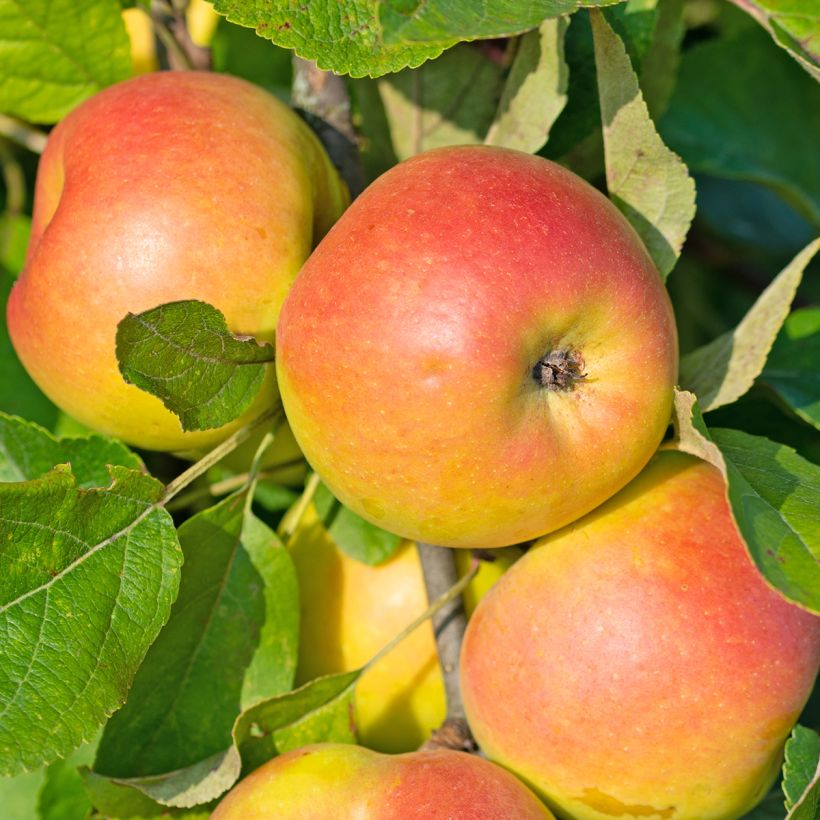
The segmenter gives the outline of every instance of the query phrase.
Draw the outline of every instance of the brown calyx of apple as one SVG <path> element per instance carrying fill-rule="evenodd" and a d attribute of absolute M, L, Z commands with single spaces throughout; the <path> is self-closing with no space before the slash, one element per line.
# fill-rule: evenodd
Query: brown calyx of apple
<path fill-rule="evenodd" d="M 566 391 L 572 390 L 576 382 L 584 381 L 587 376 L 584 359 L 579 351 L 567 349 L 557 349 L 551 351 L 543 356 L 532 369 L 532 375 L 535 381 L 546 389 Z"/>

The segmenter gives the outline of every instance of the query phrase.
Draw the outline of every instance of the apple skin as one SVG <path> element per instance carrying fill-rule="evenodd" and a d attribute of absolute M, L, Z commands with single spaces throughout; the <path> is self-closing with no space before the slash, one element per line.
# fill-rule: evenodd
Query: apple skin
<path fill-rule="evenodd" d="M 524 785 L 503 769 L 481 758 L 461 752 L 444 750 L 422 751 L 393 756 L 383 755 L 358 746 L 338 744 L 315 744 L 286 753 L 265 764 L 239 783 L 221 802 L 211 816 L 212 820 L 324 820 L 351 818 L 358 820 L 432 820 L 436 818 L 456 818 L 462 820 L 547 820 L 553 816 Z"/>
<path fill-rule="evenodd" d="M 388 561 L 373 567 L 347 556 L 329 536 L 312 505 L 304 513 L 290 546 L 300 585 L 300 637 L 296 685 L 324 675 L 360 668 L 429 606 L 418 552 L 412 542 L 405 542 Z M 445 694 L 432 627 L 428 620 L 361 676 L 355 687 L 354 705 L 357 734 L 361 744 L 382 752 L 406 752 L 418 748 L 446 718 Z M 465 608 L 471 611 L 471 606 L 522 553 L 516 548 L 500 549 L 495 562 L 482 562 L 479 572 L 464 592 Z M 465 560 L 459 574 L 465 574 L 470 563 L 470 553 L 460 551 Z"/>
<path fill-rule="evenodd" d="M 277 371 L 283 400 L 294 434 L 309 462 L 342 502 L 370 521 L 410 539 L 448 546 L 497 547 L 528 540 L 560 527 L 600 504 L 635 476 L 655 451 L 668 424 L 677 367 L 677 337 L 667 292 L 640 239 L 611 202 L 580 178 L 545 159 L 502 148 L 471 146 L 433 150 L 397 165 L 372 184 L 353 204 L 308 259 L 285 303 L 277 330 Z M 570 390 L 546 389 L 533 378 L 533 367 L 550 351 L 580 352 L 586 377 Z"/>
<path fill-rule="evenodd" d="M 298 116 L 268 93 L 243 80 L 223 75 L 194 72 L 161 72 L 141 76 L 105 89 L 75 109 L 53 130 L 38 169 L 32 231 L 24 270 L 13 288 L 8 305 L 8 330 L 18 355 L 40 388 L 62 409 L 90 427 L 145 448 L 171 451 L 210 447 L 269 405 L 277 395 L 272 367 L 251 409 L 240 419 L 217 430 L 183 433 L 178 419 L 154 397 L 124 382 L 115 359 L 115 326 L 127 314 L 179 299 L 201 299 L 222 310 L 232 331 L 271 341 L 281 304 L 304 259 L 346 205 L 347 192 L 316 138 Z"/>
<path fill-rule="evenodd" d="M 481 601 L 468 626 L 462 650 L 461 685 L 469 724 L 486 755 L 516 773 L 545 799 L 557 816 L 585 820 L 611 820 L 612 815 L 695 820 L 726 820 L 746 814 L 765 794 L 777 775 L 785 739 L 812 690 L 820 659 L 820 619 L 784 600 L 767 585 L 749 558 L 730 515 L 723 478 L 715 467 L 679 453 L 660 453 L 634 482 L 592 514 L 537 543 Z"/>

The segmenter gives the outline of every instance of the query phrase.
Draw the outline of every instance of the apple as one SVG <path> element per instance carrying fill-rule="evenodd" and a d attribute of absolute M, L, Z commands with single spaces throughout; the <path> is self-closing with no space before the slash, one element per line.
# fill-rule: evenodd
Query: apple
<path fill-rule="evenodd" d="M 715 467 L 680 453 L 662 452 L 633 483 L 588 516 L 537 543 L 480 602 L 467 628 L 461 658 L 461 682 L 468 723 L 486 754 L 521 777 L 542 796 L 558 816 L 587 820 L 611 820 L 612 816 L 712 820 L 741 817 L 763 797 L 778 774 L 784 742 L 811 691 L 820 660 L 820 619 L 788 602 L 766 584 L 748 556 L 729 511 L 723 477 Z"/>
<path fill-rule="evenodd" d="M 496 547 L 522 542 L 558 528 L 600 504 L 632 479 L 649 460 L 668 426 L 677 366 L 676 331 L 667 292 L 640 239 L 613 204 L 579 177 L 545 159 L 502 148 L 469 145 L 428 151 L 390 169 L 358 198 L 311 255 L 284 304 L 276 334 L 277 368 L 282 397 L 295 437 L 312 466 L 342 502 L 368 520 L 410 539 L 450 546 Z"/>
<path fill-rule="evenodd" d="M 388 561 L 373 567 L 349 557 L 337 546 L 320 521 L 313 505 L 304 513 L 290 546 L 300 585 L 300 634 L 297 685 L 320 676 L 360 668 L 429 606 L 421 566 L 415 544 L 406 541 Z M 418 748 L 446 718 L 445 692 L 432 627 L 428 620 L 363 674 L 356 685 L 354 700 L 356 732 L 363 745 L 384 752 L 405 752 Z M 464 594 L 466 608 L 486 591 L 521 554 L 516 547 L 498 551 L 496 561 L 484 563 Z M 459 573 L 465 575 L 470 563 L 470 553 L 459 551 L 465 559 Z"/>
<path fill-rule="evenodd" d="M 268 93 L 243 80 L 211 73 L 161 72 L 141 76 L 105 89 L 75 109 L 53 130 L 38 168 L 32 230 L 25 266 L 8 302 L 8 328 L 17 353 L 34 380 L 59 407 L 90 427 L 144 448 L 173 451 L 212 446 L 273 401 L 276 395 L 273 368 L 251 409 L 240 420 L 216 430 L 183 433 L 179 420 L 154 397 L 124 382 L 115 359 L 116 324 L 127 314 L 179 299 L 204 299 L 224 312 L 231 330 L 271 341 L 283 299 L 305 258 L 346 205 L 347 192 L 317 139 L 297 115 Z"/>
<path fill-rule="evenodd" d="M 333 818 L 355 818 L 359 820 L 433 820 L 438 817 L 462 820 L 545 820 L 554 817 L 524 785 L 498 766 L 473 755 L 449 750 L 423 751 L 393 756 L 380 754 L 359 746 L 327 743 L 304 747 L 284 754 L 263 765 L 238 784 L 220 803 L 211 816 L 211 820 L 329 820 Z"/>

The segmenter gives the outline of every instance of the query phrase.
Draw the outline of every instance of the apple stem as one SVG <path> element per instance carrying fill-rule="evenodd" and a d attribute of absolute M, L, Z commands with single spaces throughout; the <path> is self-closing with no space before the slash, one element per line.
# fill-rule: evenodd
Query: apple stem
<path fill-rule="evenodd" d="M 183 489 L 189 485 L 196 479 L 207 472 L 214 465 L 250 437 L 256 429 L 265 423 L 275 419 L 280 423 L 284 418 L 284 413 L 281 402 L 277 402 L 268 410 L 241 428 L 182 473 L 166 485 L 165 493 L 162 500 L 162 505 L 166 504 Z"/>
<path fill-rule="evenodd" d="M 445 689 L 447 717 L 444 722 L 423 745 L 423 749 L 444 748 L 472 751 L 476 748 L 466 721 L 460 686 L 459 662 L 461 647 L 466 626 L 466 617 L 461 596 L 457 596 L 431 616 Z M 459 581 L 453 550 L 420 542 L 418 548 L 428 599 L 432 602 Z"/>

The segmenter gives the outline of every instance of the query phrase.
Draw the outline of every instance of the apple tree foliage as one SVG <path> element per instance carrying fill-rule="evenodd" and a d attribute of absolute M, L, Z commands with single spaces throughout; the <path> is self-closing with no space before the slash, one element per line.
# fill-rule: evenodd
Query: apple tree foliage
<path fill-rule="evenodd" d="M 820 245 L 820 26 L 810 0 L 607 0 L 310 0 L 214 0 L 206 36 L 215 69 L 243 76 L 287 99 L 291 83 L 291 51 L 347 78 L 362 165 L 370 180 L 397 162 L 431 147 L 472 142 L 506 146 L 557 159 L 606 191 L 644 239 L 672 295 L 682 345 L 680 387 L 665 447 L 680 448 L 721 468 L 735 521 L 761 574 L 782 596 L 820 613 L 820 267 L 815 255 Z M 298 641 L 299 588 L 287 547 L 309 505 L 338 546 L 357 560 L 376 565 L 393 555 L 400 539 L 363 521 L 341 505 L 314 476 L 296 487 L 265 471 L 263 456 L 283 417 L 279 406 L 196 463 L 133 449 L 85 430 L 51 404 L 25 373 L 10 345 L 1 310 L 0 329 L 0 792 L 4 816 L 24 818 L 207 816 L 209 806 L 249 768 L 288 749 L 319 740 L 352 741 L 351 696 L 361 670 L 321 678 L 294 689 Z M 153 18 L 156 42 L 149 61 L 169 50 L 186 2 L 94 0 L 0 0 L 0 309 L 24 261 L 36 160 L 48 128 L 84 99 L 136 70 L 138 41 L 129 39 L 122 12 Z M 180 302 L 123 318 L 116 341 L 123 378 L 159 396 L 189 430 L 220 426 L 247 409 L 275 353 L 270 347 L 230 334 L 220 313 L 204 303 Z M 815 694 L 787 745 L 782 783 L 749 818 L 820 817 L 820 698 Z M 256 431 L 267 431 L 253 460 L 235 468 L 219 460 Z"/>

